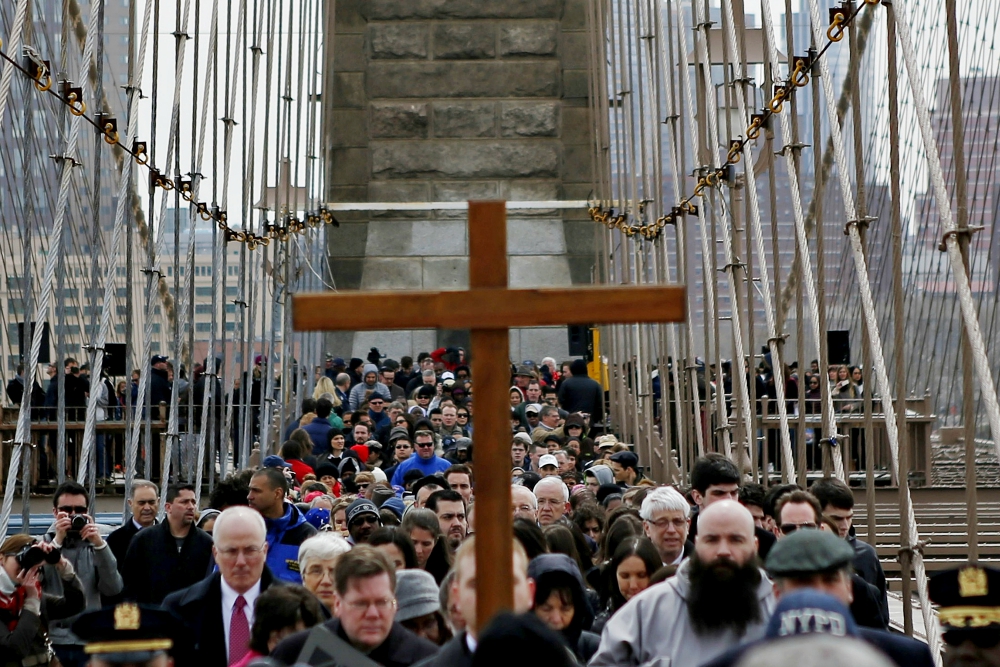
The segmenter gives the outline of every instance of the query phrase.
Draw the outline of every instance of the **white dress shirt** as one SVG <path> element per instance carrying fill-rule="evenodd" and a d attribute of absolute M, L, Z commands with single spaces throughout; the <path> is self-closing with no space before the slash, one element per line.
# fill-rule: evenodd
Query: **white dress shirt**
<path fill-rule="evenodd" d="M 221 580 L 222 611 L 227 659 L 227 664 L 229 660 L 230 626 L 234 607 L 237 599 L 241 594 L 234 590 L 222 577 Z M 259 579 L 250 590 L 242 594 L 246 603 L 244 610 L 248 623 L 248 627 L 252 628 L 254 620 L 254 612 L 255 602 L 262 590 Z"/>

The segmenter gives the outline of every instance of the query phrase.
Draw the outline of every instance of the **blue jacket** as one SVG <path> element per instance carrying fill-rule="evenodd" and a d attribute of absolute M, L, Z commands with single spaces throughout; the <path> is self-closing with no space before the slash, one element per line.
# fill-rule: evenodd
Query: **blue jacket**
<path fill-rule="evenodd" d="M 298 561 L 298 550 L 302 542 L 317 533 L 317 529 L 307 522 L 301 512 L 292 504 L 286 502 L 284 515 L 277 519 L 264 518 L 267 530 L 266 540 L 268 545 L 267 565 L 276 578 L 299 585 L 302 581 Z"/>
<path fill-rule="evenodd" d="M 329 432 L 331 428 L 329 421 L 325 418 L 315 417 L 312 422 L 302 427 L 309 435 L 313 443 L 312 454 L 318 456 L 329 453 L 331 451 L 329 443 Z"/>
<path fill-rule="evenodd" d="M 391 480 L 392 486 L 403 486 L 403 478 L 408 471 L 415 468 L 421 470 L 425 476 L 431 475 L 442 472 L 453 465 L 448 461 L 435 455 L 430 459 L 425 460 L 420 458 L 417 454 L 413 454 L 410 458 L 399 464 Z"/>

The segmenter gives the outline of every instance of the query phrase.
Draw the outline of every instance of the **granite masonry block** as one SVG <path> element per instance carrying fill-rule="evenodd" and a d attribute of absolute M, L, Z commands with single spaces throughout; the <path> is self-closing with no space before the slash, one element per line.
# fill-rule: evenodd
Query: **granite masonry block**
<path fill-rule="evenodd" d="M 440 258 L 431 256 L 423 258 L 423 281 L 422 286 L 424 290 L 463 290 L 468 289 L 469 282 L 468 273 L 468 257 Z"/>
<path fill-rule="evenodd" d="M 360 148 L 344 148 L 331 150 L 331 158 L 332 172 L 329 177 L 333 183 L 351 185 L 359 185 L 364 184 L 369 180 L 368 157 L 368 150 Z"/>
<path fill-rule="evenodd" d="M 439 142 L 386 142 L 373 147 L 372 174 L 382 179 L 414 178 L 423 177 L 452 178 L 558 178 L 560 159 L 559 144 L 552 142 L 481 142 L 443 141 Z"/>
<path fill-rule="evenodd" d="M 576 144 L 564 146 L 564 153 L 563 180 L 566 182 L 591 182 L 593 177 L 592 166 L 592 147 L 587 144 Z"/>
<path fill-rule="evenodd" d="M 433 104 L 434 118 L 434 133 L 436 137 L 455 138 L 482 138 L 495 136 L 495 104 L 491 102 L 442 102 Z"/>
<path fill-rule="evenodd" d="M 566 253 L 566 242 L 564 237 L 562 221 L 558 219 L 512 219 L 508 218 L 508 254 L 513 256 L 520 255 L 556 255 Z"/>
<path fill-rule="evenodd" d="M 367 147 L 367 119 L 364 110 L 346 109 L 334 109 L 331 113 L 333 131 L 331 135 L 332 147 L 338 148 L 351 147 Z"/>
<path fill-rule="evenodd" d="M 396 138 L 427 138 L 429 129 L 428 105 L 420 103 L 373 103 L 371 107 L 371 137 L 375 139 Z"/>
<path fill-rule="evenodd" d="M 364 5 L 364 10 L 369 20 L 446 19 L 486 19 L 490 18 L 505 19 L 561 19 L 564 0 L 370 0 Z"/>
<path fill-rule="evenodd" d="M 567 221 L 563 223 L 564 235 L 567 246 L 567 252 L 571 255 L 589 255 L 593 256 L 597 241 L 597 231 L 598 225 L 592 221 L 588 220 L 581 221 Z"/>
<path fill-rule="evenodd" d="M 496 199 L 500 195 L 497 181 L 470 181 L 452 182 L 444 181 L 433 184 L 434 201 L 459 201 Z M 466 213 L 462 212 L 463 218 Z"/>
<path fill-rule="evenodd" d="M 466 60 L 492 58 L 496 57 L 495 29 L 493 23 L 442 23 L 435 26 L 433 34 L 433 53 L 435 59 Z"/>
<path fill-rule="evenodd" d="M 416 62 L 398 63 L 377 62 L 370 64 L 368 72 L 368 93 L 373 98 L 509 97 L 559 97 L 561 88 L 559 63 L 555 61 L 527 62 L 503 61 L 469 61 L 465 62 Z"/>
<path fill-rule="evenodd" d="M 553 21 L 549 22 L 507 24 L 500 27 L 500 53 L 502 57 L 547 57 L 556 55 L 559 44 L 559 23 Z"/>
<path fill-rule="evenodd" d="M 411 182 L 401 181 L 371 181 L 369 185 L 368 197 L 365 201 L 380 202 L 414 202 L 429 201 L 429 185 L 425 182 L 415 181 Z M 373 211 L 369 214 L 372 219 L 418 219 L 426 216 L 426 212 L 420 211 Z"/>
<path fill-rule="evenodd" d="M 359 202 L 368 200 L 368 190 L 366 185 L 343 185 L 335 183 L 331 183 L 327 190 L 326 196 L 328 201 L 333 202 Z M 366 222 L 369 214 L 362 212 L 342 211 L 338 211 L 334 214 L 337 220 L 342 226 L 348 223 L 355 222 Z"/>
<path fill-rule="evenodd" d="M 507 181 L 502 184 L 502 197 L 511 202 L 522 201 L 551 201 L 560 199 L 560 188 L 558 182 L 550 181 Z M 541 209 L 521 210 L 511 209 L 513 215 L 532 218 L 543 217 L 558 217 L 561 213 L 555 209 Z"/>
<path fill-rule="evenodd" d="M 506 137 L 551 137 L 558 136 L 560 106 L 558 102 L 525 103 L 521 102 L 506 102 L 501 105 L 501 136 Z"/>
<path fill-rule="evenodd" d="M 565 32 L 562 34 L 561 53 L 561 59 L 563 67 L 568 70 L 587 70 L 590 66 L 590 35 L 586 32 Z"/>
<path fill-rule="evenodd" d="M 413 222 L 413 247 L 415 254 L 429 256 L 457 256 L 467 254 L 467 224 L 464 220 L 421 220 Z"/>
<path fill-rule="evenodd" d="M 369 26 L 368 36 L 372 59 L 425 59 L 428 55 L 429 28 L 426 24 L 416 23 L 376 23 Z"/>
<path fill-rule="evenodd" d="M 587 27 L 587 16 L 589 0 L 564 0 L 564 9 L 562 19 L 562 26 L 563 30 L 585 30 Z"/>
<path fill-rule="evenodd" d="M 516 288 L 537 287 L 568 286 L 572 284 L 569 266 L 564 255 L 533 255 L 531 256 L 513 256 L 509 258 L 510 286 Z"/>
<path fill-rule="evenodd" d="M 420 254 L 413 252 L 412 229 L 412 222 L 405 220 L 372 220 L 369 225 L 366 252 L 367 256 L 372 257 L 397 256 L 410 256 Z"/>
<path fill-rule="evenodd" d="M 561 139 L 566 144 L 585 144 L 591 146 L 593 137 L 590 119 L 591 115 L 590 107 L 563 107 L 562 112 Z"/>
<path fill-rule="evenodd" d="M 363 108 L 366 102 L 365 83 L 365 75 L 361 73 L 342 73 L 338 72 L 333 75 L 333 108 Z"/>
<path fill-rule="evenodd" d="M 364 222 L 352 222 L 348 223 L 342 222 L 340 227 L 329 229 L 328 243 L 330 256 L 338 258 L 347 257 L 357 257 L 363 255 L 367 246 L 368 224 Z"/>
<path fill-rule="evenodd" d="M 364 72 L 366 65 L 364 46 L 364 37 L 360 35 L 344 34 L 346 35 L 338 35 L 334 47 L 334 72 Z"/>
<path fill-rule="evenodd" d="M 584 99 L 589 98 L 590 93 L 589 86 L 589 70 L 572 70 L 568 69 L 563 71 L 562 78 L 562 93 L 564 100 L 564 104 L 568 100 L 572 100 L 580 98 Z M 579 104 L 587 104 L 584 101 Z"/>
<path fill-rule="evenodd" d="M 591 253 L 584 255 L 570 255 L 566 257 L 569 267 L 572 284 L 576 285 L 593 283 L 595 260 L 595 255 Z"/>
<path fill-rule="evenodd" d="M 352 257 L 334 258 L 330 264 L 331 277 L 338 290 L 343 289 L 359 289 L 362 287 L 365 261 L 364 257 Z"/>
<path fill-rule="evenodd" d="M 335 20 L 335 27 L 337 35 L 346 34 L 359 33 L 363 34 L 367 25 L 367 20 L 365 16 L 362 12 L 362 8 L 369 0 L 336 0 L 335 9 L 336 13 Z"/>
<path fill-rule="evenodd" d="M 369 290 L 388 289 L 416 289 L 421 285 L 422 277 L 422 262 L 420 258 L 412 257 L 369 257 L 364 260 L 365 268 L 361 285 L 361 289 Z"/>

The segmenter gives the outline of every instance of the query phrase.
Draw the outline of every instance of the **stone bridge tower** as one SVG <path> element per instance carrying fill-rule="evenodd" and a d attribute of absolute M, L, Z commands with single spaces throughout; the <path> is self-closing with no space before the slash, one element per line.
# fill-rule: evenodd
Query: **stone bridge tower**
<path fill-rule="evenodd" d="M 328 199 L 337 202 L 463 201 L 471 198 L 521 200 L 587 199 L 591 190 L 593 157 L 589 84 L 590 49 L 584 0 L 336 0 L 332 87 L 325 92 Z M 411 212 L 339 213 L 340 228 L 330 229 L 329 251 L 336 289 L 458 289 L 467 287 L 467 241 L 465 212 Z M 591 282 L 597 230 L 584 211 L 511 212 L 508 222 L 511 286 L 559 286 Z M 373 343 L 394 358 L 462 340 L 462 332 L 407 331 L 330 334 L 327 349 L 364 358 Z M 511 330 L 511 358 L 516 361 L 550 354 L 559 359 L 568 355 L 566 328 Z M 553 304 L 553 308 L 569 308 L 573 304 Z"/>

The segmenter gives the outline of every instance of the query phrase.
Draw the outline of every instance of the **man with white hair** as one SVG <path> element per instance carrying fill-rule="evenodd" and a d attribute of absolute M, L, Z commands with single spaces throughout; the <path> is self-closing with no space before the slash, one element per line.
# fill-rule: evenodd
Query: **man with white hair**
<path fill-rule="evenodd" d="M 518 484 L 511 487 L 512 510 L 514 519 L 523 519 L 533 523 L 537 522 L 538 501 L 532 491 L 526 487 Z"/>
<path fill-rule="evenodd" d="M 561 519 L 570 509 L 568 489 L 563 481 L 557 476 L 543 478 L 535 486 L 533 491 L 537 501 L 538 510 L 537 512 L 539 525 L 543 527 L 555 523 Z"/>
<path fill-rule="evenodd" d="M 678 565 L 689 556 L 695 545 L 687 541 L 690 524 L 690 506 L 684 497 L 672 487 L 659 487 L 646 496 L 641 506 L 640 512 L 645 534 L 653 543 L 659 553 L 664 565 Z"/>
<path fill-rule="evenodd" d="M 213 531 L 213 554 L 219 570 L 196 584 L 171 594 L 164 599 L 163 606 L 184 622 L 185 630 L 175 652 L 177 665 L 198 665 L 206 667 L 226 667 L 240 661 L 249 650 L 250 630 L 253 624 L 255 602 L 261 593 L 276 581 L 266 566 L 267 548 L 265 520 L 258 512 L 248 507 L 229 507 L 218 516 Z"/>
<path fill-rule="evenodd" d="M 759 567 L 753 517 L 748 510 L 733 500 L 720 500 L 705 508 L 700 515 L 694 553 L 680 565 L 675 576 L 662 584 L 648 588 L 634 597 L 606 622 L 599 649 L 589 663 L 590 667 L 619 667 L 648 664 L 658 660 L 670 665 L 702 665 L 742 642 L 754 641 L 764 635 L 766 623 L 776 605 L 771 583 Z"/>

